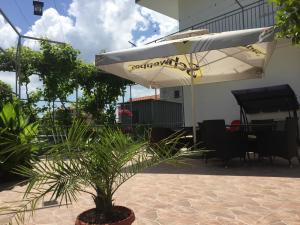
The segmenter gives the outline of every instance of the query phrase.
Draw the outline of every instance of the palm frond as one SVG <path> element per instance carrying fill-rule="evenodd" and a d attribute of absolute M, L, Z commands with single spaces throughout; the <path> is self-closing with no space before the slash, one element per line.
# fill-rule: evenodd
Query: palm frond
<path fill-rule="evenodd" d="M 28 184 L 24 194 L 23 200 L 26 204 L 17 211 L 16 219 L 20 221 L 24 218 L 25 213 L 28 208 L 34 209 L 36 205 L 41 199 L 48 198 L 51 200 L 59 200 L 61 204 L 65 203 L 68 204 L 77 200 L 79 193 L 84 192 L 90 194 L 93 198 L 97 206 L 96 202 L 102 201 L 103 205 L 108 207 L 112 205 L 113 195 L 121 185 L 133 176 L 147 168 L 164 162 L 177 164 L 180 163 L 183 152 L 178 150 L 178 143 L 180 140 L 180 134 L 176 134 L 156 144 L 151 144 L 146 140 L 134 140 L 120 130 L 105 127 L 97 130 L 93 129 L 90 125 L 82 121 L 74 121 L 73 125 L 66 131 L 62 129 L 56 129 L 53 133 L 55 138 L 54 142 L 42 143 L 40 148 L 46 149 L 45 159 L 41 160 L 36 159 L 31 161 L 33 167 L 21 166 L 15 172 L 21 175 L 27 177 Z M 95 191 L 90 191 L 86 188 L 91 188 Z"/>

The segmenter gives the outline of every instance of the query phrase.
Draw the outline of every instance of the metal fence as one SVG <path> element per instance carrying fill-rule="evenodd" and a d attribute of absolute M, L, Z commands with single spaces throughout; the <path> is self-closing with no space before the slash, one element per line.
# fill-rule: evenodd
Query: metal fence
<path fill-rule="evenodd" d="M 175 102 L 162 100 L 149 99 L 147 100 L 119 103 L 117 107 L 117 120 L 120 125 L 125 128 L 138 127 L 142 126 L 145 127 L 160 127 L 179 128 L 184 126 L 183 104 Z"/>
<path fill-rule="evenodd" d="M 199 29 L 208 29 L 210 33 L 229 31 L 245 29 L 264 27 L 273 26 L 275 23 L 275 15 L 277 8 L 274 3 L 267 0 L 262 0 L 243 6 L 239 4 L 240 8 L 225 13 L 213 18 L 198 23 L 191 26 L 169 35 L 168 36 L 184 31 L 188 30 Z M 158 42 L 163 40 L 167 37 L 163 37 L 149 43 Z"/>

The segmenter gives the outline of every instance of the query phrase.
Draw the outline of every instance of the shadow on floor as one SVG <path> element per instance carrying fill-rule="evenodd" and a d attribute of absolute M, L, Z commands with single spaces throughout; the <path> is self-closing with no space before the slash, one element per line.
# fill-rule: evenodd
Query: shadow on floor
<path fill-rule="evenodd" d="M 300 178 L 300 167 L 299 163 L 297 159 L 293 159 L 292 163 L 292 168 L 290 168 L 287 160 L 276 158 L 272 165 L 269 160 L 265 159 L 260 161 L 254 160 L 248 161 L 244 163 L 239 160 L 232 160 L 229 164 L 228 168 L 225 168 L 221 160 L 210 159 L 206 165 L 203 159 L 188 159 L 184 161 L 188 164 L 180 165 L 176 165 L 163 164 L 147 169 L 142 173 L 149 173 L 172 174 L 184 174 L 207 175 L 234 176 L 251 176 L 274 177 L 283 177 Z"/>
<path fill-rule="evenodd" d="M 25 185 L 25 179 L 23 178 L 18 177 L 14 177 L 10 179 L 5 178 L 1 177 L 0 180 L 0 192 L 2 191 L 9 190 L 13 189 L 16 185 L 22 186 Z"/>

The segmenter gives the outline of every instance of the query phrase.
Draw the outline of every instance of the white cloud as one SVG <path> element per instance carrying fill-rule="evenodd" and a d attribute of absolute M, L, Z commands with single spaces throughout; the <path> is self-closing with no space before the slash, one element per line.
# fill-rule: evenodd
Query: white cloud
<path fill-rule="evenodd" d="M 73 20 L 69 17 L 60 15 L 55 9 L 51 8 L 45 10 L 42 17 L 33 24 L 31 28 L 25 35 L 35 37 L 45 38 L 57 41 L 64 42 L 68 42 L 70 43 L 69 39 L 69 35 L 73 33 L 74 31 L 74 24 Z M 39 44 L 38 41 L 33 40 L 25 39 L 24 45 L 25 45 L 34 49 L 35 49 L 39 48 Z"/>
<path fill-rule="evenodd" d="M 55 40 L 71 43 L 73 46 L 81 51 L 81 57 L 90 62 L 94 62 L 94 56 L 102 50 L 110 51 L 132 47 L 127 41 L 133 40 L 133 31 L 146 31 L 151 28 L 151 24 L 158 24 L 159 28 L 154 28 L 161 32 L 152 36 L 154 38 L 165 35 L 178 29 L 178 22 L 168 17 L 145 8 L 136 5 L 134 0 L 73 0 L 68 9 L 69 15 L 63 16 L 58 13 L 55 9 L 51 8 L 45 10 L 43 15 L 31 28 L 26 34 L 31 36 L 44 37 Z M 139 39 L 138 43 L 149 40 L 150 37 L 134 38 Z M 31 43 L 31 47 L 36 47 L 34 46 Z"/>
<path fill-rule="evenodd" d="M 17 45 L 18 36 L 16 32 L 13 29 L 5 20 L 1 14 L 0 16 L 0 46 L 3 50 L 4 49 L 11 47 L 16 47 Z M 17 28 L 19 32 L 19 30 L 21 29 Z"/>
<path fill-rule="evenodd" d="M 11 72 L 0 72 L 0 80 L 8 84 L 12 87 L 13 91 L 15 91 L 15 73 Z"/>
<path fill-rule="evenodd" d="M 41 88 L 43 87 L 42 85 L 42 81 L 39 80 L 39 76 L 37 75 L 33 75 L 31 76 L 30 77 L 30 83 L 28 85 L 28 91 L 29 93 L 37 90 L 37 88 Z M 26 94 L 26 90 L 25 86 L 22 86 L 21 91 L 21 96 L 22 98 L 26 98 L 27 97 Z"/>
<path fill-rule="evenodd" d="M 16 91 L 15 88 L 15 72 L 0 72 L 0 80 L 10 85 L 14 93 Z M 34 91 L 38 88 L 42 87 L 42 84 L 38 77 L 39 76 L 33 75 L 30 78 L 30 83 L 28 86 L 28 88 L 29 92 Z M 26 87 L 22 86 L 21 91 L 21 96 L 22 98 L 26 98 L 26 95 L 25 88 Z"/>
<path fill-rule="evenodd" d="M 103 50 L 109 51 L 127 48 L 132 46 L 127 42 L 136 39 L 139 46 L 141 44 L 173 32 L 178 29 L 178 22 L 173 19 L 137 5 L 134 0 L 73 0 L 69 6 L 68 11 L 68 15 L 60 15 L 55 9 L 51 8 L 45 10 L 43 16 L 34 23 L 26 34 L 30 36 L 49 38 L 49 39 L 71 43 L 73 46 L 81 51 L 81 57 L 89 62 L 93 62 L 96 54 Z M 138 93 L 138 96 L 148 95 L 149 89 L 135 86 L 132 93 Z M 26 40 L 25 44 L 35 49 L 39 47 L 38 42 Z M 146 32 L 148 36 L 142 37 L 133 37 L 134 31 Z M 149 31 L 154 29 L 160 32 L 152 35 Z M 34 86 L 38 86 L 38 82 L 35 82 Z"/>
<path fill-rule="evenodd" d="M 179 27 L 178 21 L 172 18 L 168 17 L 164 15 L 151 10 L 147 8 L 141 7 L 141 14 L 146 17 L 153 22 L 157 22 L 159 27 L 160 32 L 157 34 L 152 35 L 148 37 L 144 36 L 142 36 L 138 39 L 137 44 L 140 45 L 144 43 L 148 43 L 149 42 L 173 33 L 177 31 L 178 31 Z"/>
<path fill-rule="evenodd" d="M 69 13 L 76 21 L 74 25 L 74 31 L 70 36 L 70 40 L 73 45 L 81 50 L 83 58 L 93 62 L 94 58 L 94 55 L 103 50 L 109 51 L 131 47 L 128 41 L 132 40 L 132 30 L 139 28 L 138 24 L 142 24 L 147 27 L 148 22 L 145 17 L 144 17 L 138 12 L 137 7 L 132 0 L 92 0 L 87 2 L 82 0 L 74 0 L 70 6 Z"/>

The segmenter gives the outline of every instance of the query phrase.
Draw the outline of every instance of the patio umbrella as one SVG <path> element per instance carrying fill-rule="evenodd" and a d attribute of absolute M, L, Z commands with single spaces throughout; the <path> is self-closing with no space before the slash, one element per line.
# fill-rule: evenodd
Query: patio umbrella
<path fill-rule="evenodd" d="M 233 80 L 250 79 L 261 77 L 274 47 L 274 31 L 273 27 L 224 32 L 220 33 L 209 33 L 205 30 L 188 31 L 171 36 L 164 40 L 158 43 L 154 43 L 139 47 L 96 55 L 95 65 L 105 71 L 130 80 L 147 87 L 157 88 L 190 85 L 192 94 L 192 111 L 194 142 L 196 142 L 195 102 L 194 93 L 194 85 L 217 82 L 221 82 Z"/>

